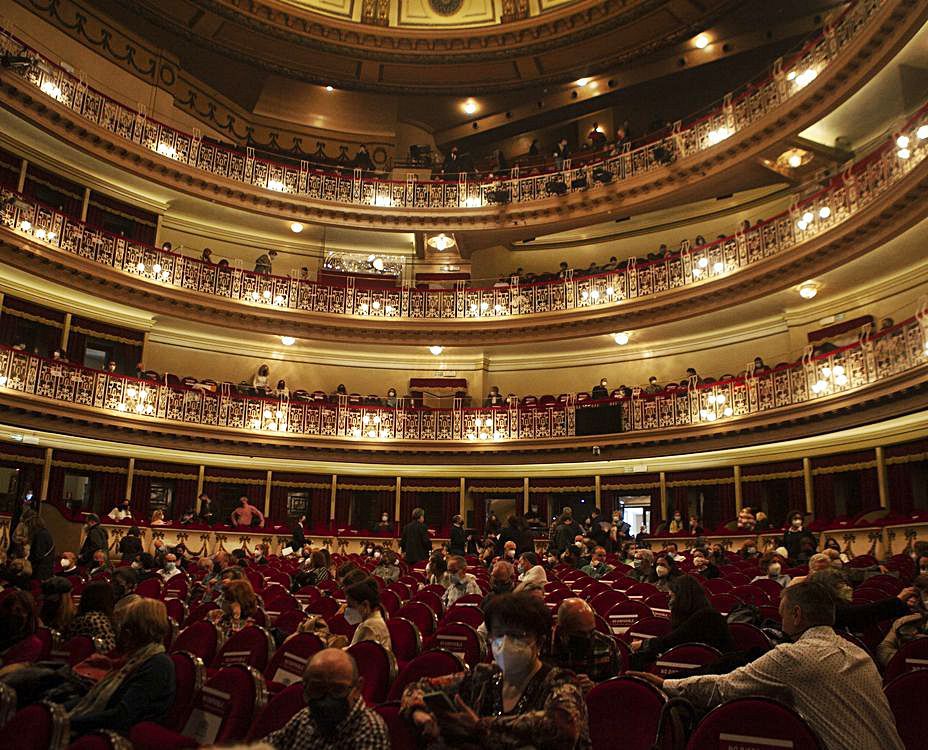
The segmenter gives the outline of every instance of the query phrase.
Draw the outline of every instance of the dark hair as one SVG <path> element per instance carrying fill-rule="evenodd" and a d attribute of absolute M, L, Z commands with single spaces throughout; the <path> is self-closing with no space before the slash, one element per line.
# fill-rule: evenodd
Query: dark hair
<path fill-rule="evenodd" d="M 340 581 L 348 576 L 353 571 L 358 569 L 358 566 L 353 562 L 348 561 L 339 566 L 336 570 L 336 580 Z"/>
<path fill-rule="evenodd" d="M 327 567 L 326 562 L 325 555 L 321 551 L 317 550 L 312 553 L 310 559 L 310 563 L 313 568 Z"/>
<path fill-rule="evenodd" d="M 35 602 L 31 594 L 20 590 L 15 590 L 5 596 L 0 603 L 0 650 L 4 650 L 35 633 L 37 623 Z"/>
<path fill-rule="evenodd" d="M 819 626 L 833 626 L 835 621 L 835 599 L 831 590 L 824 585 L 812 580 L 805 580 L 785 588 L 781 595 L 786 601 L 787 606 L 799 606 L 802 612 L 803 619 L 810 627 Z"/>
<path fill-rule="evenodd" d="M 118 581 L 122 583 L 127 587 L 133 587 L 137 585 L 138 579 L 136 572 L 131 567 L 119 567 L 113 571 L 111 578 L 113 582 Z"/>
<path fill-rule="evenodd" d="M 712 606 L 702 587 L 696 578 L 690 575 L 683 575 L 672 579 L 669 583 L 670 592 L 674 594 L 674 600 L 671 606 L 671 624 L 673 628 L 677 627 L 695 612 Z"/>
<path fill-rule="evenodd" d="M 530 552 L 525 552 L 520 556 L 523 558 L 532 566 L 535 566 L 540 564 L 538 556 L 535 552 L 528 551 Z"/>
<path fill-rule="evenodd" d="M 94 612 L 101 612 L 112 620 L 115 601 L 113 587 L 108 581 L 92 581 L 83 590 L 80 599 L 78 615 Z"/>
<path fill-rule="evenodd" d="M 369 576 L 365 576 L 344 589 L 346 597 L 357 603 L 368 603 L 372 610 L 378 609 L 380 605 L 379 589 L 376 580 Z"/>
<path fill-rule="evenodd" d="M 140 537 L 140 529 L 136 526 L 131 526 L 127 533 L 127 537 L 128 536 Z"/>
<path fill-rule="evenodd" d="M 432 574 L 440 577 L 443 574 L 447 571 L 447 562 L 444 557 L 439 551 L 431 555 L 429 562 L 429 567 Z"/>
<path fill-rule="evenodd" d="M 138 555 L 138 559 L 141 564 L 143 569 L 150 570 L 155 568 L 155 561 L 153 555 L 147 552 L 143 552 Z"/>
<path fill-rule="evenodd" d="M 552 630 L 552 616 L 547 606 L 536 595 L 529 593 L 506 593 L 494 597 L 487 606 L 485 614 L 485 622 L 488 632 L 492 634 L 496 626 L 511 626 L 522 630 L 527 634 L 534 635 L 539 646 L 542 650 Z"/>
<path fill-rule="evenodd" d="M 417 520 L 424 518 L 425 512 L 422 508 L 414 508 L 411 515 L 412 519 Z"/>

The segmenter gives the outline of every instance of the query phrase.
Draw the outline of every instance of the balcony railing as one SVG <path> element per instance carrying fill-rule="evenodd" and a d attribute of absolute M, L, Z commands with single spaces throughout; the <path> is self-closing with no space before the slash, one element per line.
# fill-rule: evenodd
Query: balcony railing
<path fill-rule="evenodd" d="M 32 57 L 37 64 L 14 72 L 38 90 L 92 123 L 158 155 L 213 175 L 270 191 L 303 197 L 311 200 L 378 207 L 413 209 L 452 209 L 481 208 L 500 202 L 525 203 L 549 197 L 548 184 L 557 178 L 566 192 L 585 190 L 601 179 L 621 181 L 652 172 L 674 161 L 711 148 L 761 119 L 810 84 L 840 53 L 887 0 L 856 0 L 795 54 L 774 64 L 772 70 L 726 97 L 718 107 L 685 123 L 679 121 L 668 132 L 608 158 L 575 168 L 520 177 L 516 171 L 507 179 L 474 180 L 463 176 L 457 181 L 418 181 L 413 177 L 401 182 L 373 178 L 357 169 L 350 174 L 326 173 L 305 162 L 288 164 L 255 157 L 253 149 L 239 149 L 205 141 L 198 132 L 184 133 L 149 117 L 144 111 L 130 109 L 97 90 L 0 28 L 0 53 Z"/>
<path fill-rule="evenodd" d="M 814 358 L 809 353 L 798 362 L 720 382 L 687 386 L 647 395 L 637 390 L 629 397 L 595 402 L 569 399 L 562 403 L 525 404 L 488 408 L 393 408 L 350 403 L 344 398 L 335 403 L 264 398 L 192 388 L 169 386 L 47 359 L 4 346 L 0 347 L 0 396 L 9 391 L 29 394 L 54 402 L 90 407 L 110 416 L 126 415 L 136 421 L 160 420 L 169 423 L 237 430 L 257 435 L 281 434 L 372 442 L 400 440 L 430 442 L 500 442 L 567 438 L 575 435 L 578 410 L 621 404 L 621 418 L 616 415 L 615 433 L 682 428 L 729 421 L 818 401 L 858 389 L 927 364 L 925 325 L 928 321 L 921 310 L 917 316 L 872 336 L 864 330 L 855 343 Z"/>
<path fill-rule="evenodd" d="M 928 155 L 928 104 L 888 135 L 881 146 L 808 196 L 799 191 L 789 209 L 736 234 L 653 261 L 629 261 L 626 267 L 606 274 L 521 285 L 515 276 L 510 284 L 481 288 L 459 284 L 452 289 L 372 288 L 348 278 L 344 284 L 330 284 L 251 272 L 235 265 L 221 266 L 163 250 L 104 231 L 22 195 L 0 191 L 0 224 L 36 241 L 158 286 L 190 291 L 253 306 L 376 320 L 484 320 L 606 307 L 681 288 L 698 286 L 730 275 L 788 251 L 840 226 L 888 193 Z"/>

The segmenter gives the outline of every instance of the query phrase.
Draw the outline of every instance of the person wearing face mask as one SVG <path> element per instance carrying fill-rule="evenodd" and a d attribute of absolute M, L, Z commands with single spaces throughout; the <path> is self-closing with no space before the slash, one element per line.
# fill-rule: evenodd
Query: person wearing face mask
<path fill-rule="evenodd" d="M 475 576 L 466 572 L 467 563 L 463 556 L 450 556 L 448 560 L 448 573 L 451 581 L 442 597 L 442 602 L 446 611 L 462 596 L 482 593 Z"/>
<path fill-rule="evenodd" d="M 649 581 L 653 574 L 654 560 L 654 555 L 651 549 L 636 549 L 633 554 L 632 563 L 633 569 L 627 573 L 627 576 L 641 582 Z"/>
<path fill-rule="evenodd" d="M 92 578 L 97 574 L 109 571 L 111 566 L 108 563 L 105 552 L 101 550 L 98 550 L 94 552 L 92 563 L 88 570 L 88 574 Z"/>
<path fill-rule="evenodd" d="M 784 631 L 792 640 L 777 646 L 750 663 L 727 674 L 670 679 L 639 672 L 630 673 L 662 689 L 668 696 L 686 698 L 701 714 L 721 703 L 743 697 L 766 696 L 785 702 L 802 716 L 826 748 L 852 748 L 856 750 L 903 750 L 893 715 L 882 689 L 882 680 L 872 659 L 867 653 L 835 632 L 835 604 L 831 593 L 822 585 L 808 581 L 785 588 L 779 606 Z"/>
<path fill-rule="evenodd" d="M 489 749 L 527 747 L 587 750 L 591 748 L 586 707 L 582 693 L 572 673 L 542 662 L 542 652 L 551 630 L 551 614 L 540 599 L 529 594 L 512 593 L 497 597 L 488 608 L 485 618 L 494 664 L 476 664 L 471 671 L 440 677 L 422 679 L 410 684 L 403 693 L 401 711 L 430 743 L 440 741 L 446 747 L 477 747 Z M 436 691 L 444 692 L 455 708 L 430 709 L 423 696 Z"/>
<path fill-rule="evenodd" d="M 606 550 L 602 547 L 598 545 L 593 551 L 590 563 L 582 568 L 582 572 L 597 580 L 601 578 L 614 569 L 613 566 L 606 564 Z"/>
<path fill-rule="evenodd" d="M 58 575 L 68 578 L 73 578 L 78 579 L 82 577 L 77 565 L 77 557 L 74 552 L 65 551 L 58 562 L 60 569 Z"/>
<path fill-rule="evenodd" d="M 889 631 L 877 648 L 877 656 L 880 664 L 886 667 L 900 648 L 915 639 L 928 637 L 928 574 L 921 574 L 913 581 L 914 594 L 906 603 L 910 609 L 910 613 L 899 618 L 894 621 Z"/>
<path fill-rule="evenodd" d="M 121 567 L 114 570 L 111 580 L 115 601 L 113 618 L 118 630 L 119 624 L 128 606 L 141 598 L 138 594 L 134 593 L 137 583 L 136 571 L 129 567 Z"/>
<path fill-rule="evenodd" d="M 116 504 L 107 515 L 108 518 L 115 521 L 121 521 L 132 518 L 130 507 L 130 501 L 127 499 L 123 499 Z"/>
<path fill-rule="evenodd" d="M 395 582 L 399 580 L 401 573 L 397 560 L 396 554 L 390 550 L 384 550 L 377 565 L 372 572 L 372 574 L 379 577 L 387 583 Z M 376 549 L 374 555 L 375 560 L 378 558 Z"/>
<path fill-rule="evenodd" d="M 460 515 L 454 515 L 451 520 L 450 538 L 448 550 L 450 554 L 463 555 L 466 553 L 467 536 L 464 527 L 463 517 Z"/>
<path fill-rule="evenodd" d="M 646 581 L 657 587 L 659 591 L 669 591 L 670 582 L 675 578 L 681 575 L 672 557 L 668 555 L 661 555 L 656 558 L 654 566 Z"/>
<path fill-rule="evenodd" d="M 703 550 L 698 549 L 693 552 L 692 561 L 693 573 L 703 578 L 708 579 L 719 578 L 721 574 L 715 563 L 708 558 Z"/>
<path fill-rule="evenodd" d="M 321 551 L 315 550 L 304 562 L 302 571 L 296 575 L 294 583 L 299 587 L 306 586 L 317 586 L 324 581 L 330 578 L 330 573 L 326 561 L 325 556 Z"/>
<path fill-rule="evenodd" d="M 787 550 L 789 561 L 795 563 L 806 562 L 809 558 L 807 551 L 810 547 L 814 551 L 817 545 L 814 535 L 804 527 L 804 518 L 802 512 L 796 511 L 789 514 L 789 526 L 781 538 L 779 544 Z"/>
<path fill-rule="evenodd" d="M 381 608 L 377 581 L 370 577 L 366 577 L 348 587 L 345 592 L 347 606 L 343 615 L 348 624 L 357 626 L 350 645 L 365 641 L 374 641 L 380 644 L 388 653 L 392 653 L 392 645 L 389 632 Z"/>
<path fill-rule="evenodd" d="M 78 563 L 85 565 L 89 565 L 93 559 L 96 551 L 100 550 L 105 553 L 109 546 L 108 539 L 108 534 L 105 528 L 101 527 L 99 516 L 93 513 L 89 513 L 86 517 L 85 530 L 86 534 L 78 556 Z"/>
<path fill-rule="evenodd" d="M 243 578 L 239 580 L 229 580 L 224 583 L 221 597 L 218 601 L 222 608 L 218 610 L 213 610 L 208 613 L 208 619 L 219 627 L 224 639 L 245 628 L 255 624 L 254 616 L 258 609 L 258 600 L 250 583 L 247 579 Z"/>
<path fill-rule="evenodd" d="M 491 601 L 498 596 L 512 592 L 514 588 L 514 582 L 515 570 L 512 564 L 504 560 L 500 560 L 495 563 L 492 568 L 490 574 L 490 590 L 484 597 L 480 605 L 480 610 L 485 611 Z"/>
<path fill-rule="evenodd" d="M 71 730 L 78 735 L 104 728 L 126 733 L 136 724 L 145 721 L 163 722 L 174 702 L 176 687 L 173 661 L 165 652 L 163 643 L 169 631 L 169 624 L 164 603 L 154 599 L 139 599 L 126 608 L 120 624 L 117 642 L 123 658 L 113 663 L 112 669 L 99 680 L 76 704 L 68 705 Z"/>
<path fill-rule="evenodd" d="M 928 555 L 921 555 L 917 561 L 917 574 L 922 575 L 928 575 Z"/>
<path fill-rule="evenodd" d="M 916 595 L 914 587 L 904 587 L 898 595 L 872 602 L 857 604 L 853 603 L 853 589 L 842 572 L 829 567 L 812 573 L 804 579 L 825 586 L 835 599 L 836 613 L 835 627 L 861 633 L 885 620 L 895 620 L 911 612 L 907 603 Z M 791 584 L 790 588 L 803 580 L 796 578 Z"/>
<path fill-rule="evenodd" d="M 548 662 L 555 666 L 570 670 L 576 674 L 579 686 L 585 695 L 597 683 L 618 675 L 622 666 L 622 659 L 614 639 L 596 629 L 595 614 L 588 603 L 578 598 L 569 598 L 560 603 L 557 614 L 557 622 Z"/>
<path fill-rule="evenodd" d="M 761 558 L 759 564 L 760 574 L 754 577 L 750 582 L 767 579 L 776 581 L 780 586 L 784 587 L 790 584 L 791 580 L 790 576 L 782 572 L 782 557 L 773 553 L 768 553 Z"/>
<path fill-rule="evenodd" d="M 361 693 L 362 681 L 356 664 L 351 655 L 338 648 L 328 648 L 318 652 L 310 659 L 303 677 L 303 690 L 306 707 L 301 710 L 283 727 L 264 737 L 261 742 L 277 750 L 391 750 L 390 736 L 385 723 L 376 711 L 367 707 Z"/>
<path fill-rule="evenodd" d="M 394 528 L 394 525 L 390 518 L 388 513 L 385 512 L 381 514 L 380 520 L 376 525 L 374 531 L 378 534 L 388 536 L 392 536 Z"/>
<path fill-rule="evenodd" d="M 164 558 L 164 564 L 161 570 L 158 571 L 163 581 L 166 582 L 178 575 L 183 575 L 182 571 L 179 567 L 177 557 L 174 553 L 167 553 Z"/>
<path fill-rule="evenodd" d="M 673 516 L 668 528 L 668 533 L 673 534 L 683 533 L 684 529 L 684 524 L 681 511 L 676 511 Z"/>

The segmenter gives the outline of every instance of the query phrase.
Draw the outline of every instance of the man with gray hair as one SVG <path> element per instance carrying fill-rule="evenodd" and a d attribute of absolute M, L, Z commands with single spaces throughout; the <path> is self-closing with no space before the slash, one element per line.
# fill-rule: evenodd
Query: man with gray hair
<path fill-rule="evenodd" d="M 552 642 L 549 662 L 553 665 L 576 673 L 578 685 L 585 694 L 597 683 L 618 675 L 622 666 L 622 661 L 617 645 L 612 637 L 597 630 L 594 611 L 587 602 L 579 598 L 567 598 L 561 602 L 557 614 L 557 624 Z"/>
<path fill-rule="evenodd" d="M 482 593 L 475 576 L 466 572 L 467 564 L 465 558 L 456 554 L 448 558 L 447 569 L 450 581 L 442 598 L 443 605 L 446 612 L 461 596 L 475 594 L 479 595 Z"/>
<path fill-rule="evenodd" d="M 390 738 L 385 722 L 376 712 L 367 707 L 361 694 L 362 682 L 354 658 L 341 649 L 329 648 L 316 653 L 309 662 L 303 677 L 303 692 L 307 707 L 298 712 L 284 727 L 266 736 L 262 741 L 276 750 L 341 750 L 346 747 L 355 750 L 390 750 Z"/>
<path fill-rule="evenodd" d="M 635 672 L 631 673 L 661 687 L 669 696 L 686 698 L 701 711 L 737 698 L 761 695 L 777 699 L 798 710 L 826 748 L 853 748 L 857 750 L 904 750 L 896 728 L 894 718 L 882 689 L 882 680 L 871 656 L 833 631 L 835 604 L 832 593 L 823 585 L 807 580 L 784 589 L 779 607 L 783 630 L 793 641 L 776 647 L 754 661 L 728 674 L 671 679 Z M 750 732 L 748 721 L 745 731 Z"/>

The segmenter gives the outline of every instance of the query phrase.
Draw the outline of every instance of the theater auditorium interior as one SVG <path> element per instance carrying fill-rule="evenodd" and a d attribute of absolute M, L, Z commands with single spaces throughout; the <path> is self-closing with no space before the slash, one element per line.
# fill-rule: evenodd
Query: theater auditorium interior
<path fill-rule="evenodd" d="M 923 750 L 928 726 L 928 0 L 0 0 L 0 746 L 6 750 L 169 750 L 204 747 L 262 750 L 518 750 Z"/>

